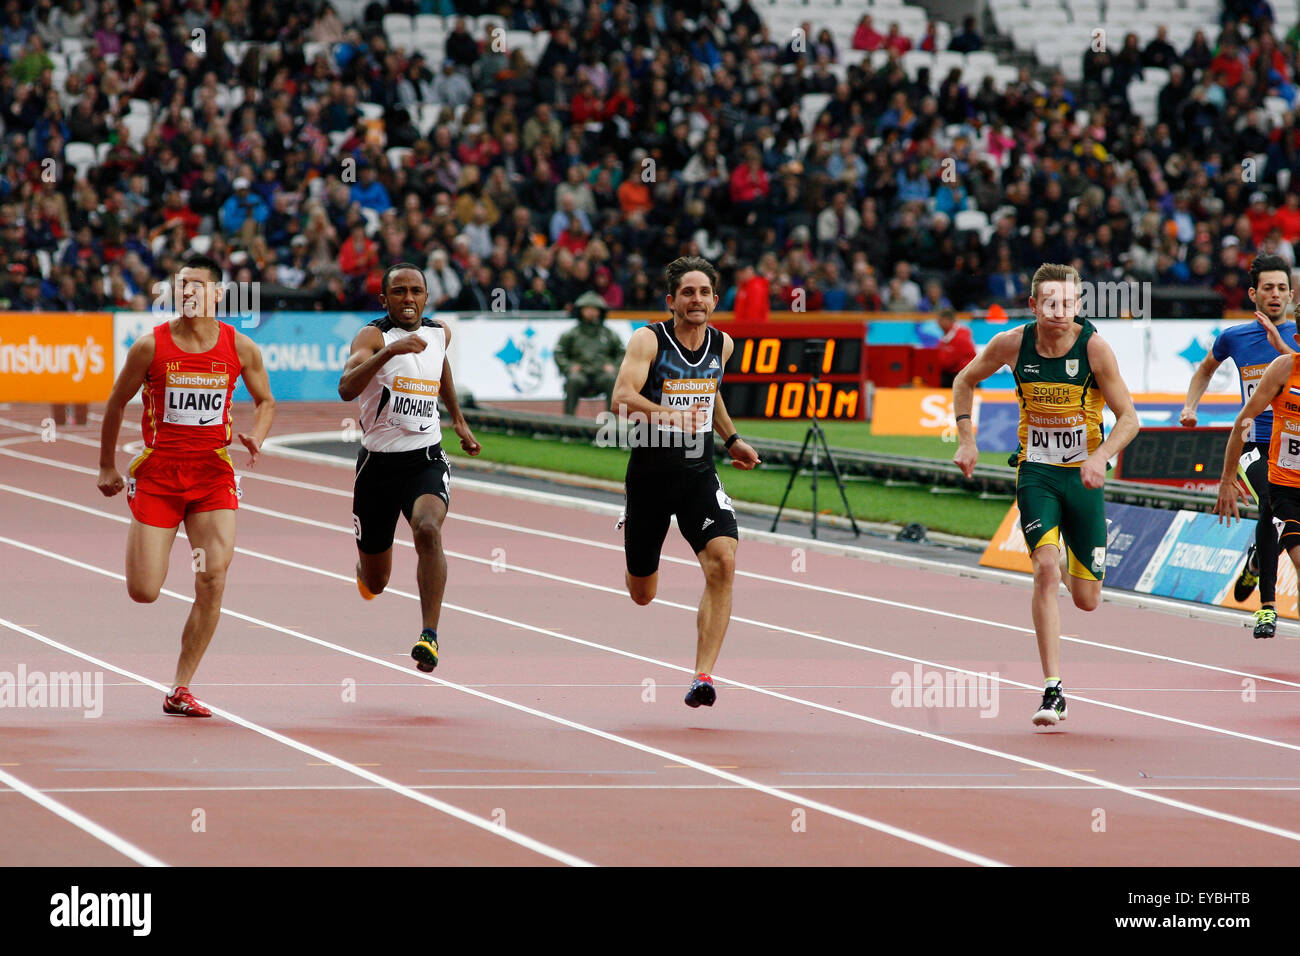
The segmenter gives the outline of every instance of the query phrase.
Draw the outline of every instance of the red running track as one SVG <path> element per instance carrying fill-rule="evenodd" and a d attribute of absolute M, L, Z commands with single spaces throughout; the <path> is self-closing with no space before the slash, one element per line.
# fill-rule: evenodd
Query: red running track
<path fill-rule="evenodd" d="M 609 515 L 485 486 L 458 472 L 444 537 L 451 571 L 440 635 L 444 661 L 432 677 L 417 673 L 407 655 L 419 623 L 409 531 L 400 529 L 391 590 L 368 604 L 354 590 L 348 470 L 268 456 L 248 475 L 221 625 L 193 686 L 222 716 L 207 722 L 163 717 L 156 682 L 169 680 L 192 587 L 188 548 L 177 542 L 166 594 L 150 607 L 131 603 L 121 580 L 126 500 L 102 498 L 94 487 L 97 435 L 72 429 L 42 443 L 35 411 L 0 409 L 0 673 L 102 672 L 102 716 L 69 707 L 0 708 L 0 810 L 10 825 L 0 864 L 371 865 L 555 864 L 670 865 L 703 851 L 715 864 L 894 865 L 1040 864 L 1046 846 L 1057 865 L 1294 865 L 1300 861 L 1300 677 L 1294 640 L 1254 641 L 1245 629 L 1107 603 L 1092 614 L 1063 610 L 1069 719 L 1053 733 L 1029 725 L 1040 683 L 1026 587 L 808 550 L 799 561 L 788 541 L 742 541 L 733 621 L 720 663 L 717 707 L 690 711 L 681 701 L 692 663 L 700 571 L 675 531 L 669 535 L 659 601 L 637 609 L 622 592 L 621 545 Z M 922 676 L 962 669 L 991 674 L 983 706 L 902 706 L 895 686 L 918 667 Z M 280 433 L 338 426 L 335 410 L 290 409 L 276 421 Z"/>

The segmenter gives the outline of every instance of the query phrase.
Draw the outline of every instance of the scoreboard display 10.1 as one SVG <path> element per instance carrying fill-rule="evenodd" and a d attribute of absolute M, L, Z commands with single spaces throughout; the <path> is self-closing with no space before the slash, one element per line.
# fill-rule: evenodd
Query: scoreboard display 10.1
<path fill-rule="evenodd" d="M 721 395 L 732 418 L 797 419 L 805 418 L 863 420 L 866 412 L 865 323 L 787 323 L 719 323 L 718 327 L 733 338 L 734 350 L 725 370 Z M 811 383 L 814 371 L 819 381 Z"/>

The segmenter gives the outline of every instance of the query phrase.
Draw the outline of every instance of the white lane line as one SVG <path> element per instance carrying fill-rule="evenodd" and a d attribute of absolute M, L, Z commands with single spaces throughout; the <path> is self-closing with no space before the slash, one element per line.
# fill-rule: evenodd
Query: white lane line
<path fill-rule="evenodd" d="M 1036 633 L 1031 628 L 929 607 L 925 607 L 806 582 L 737 569 L 736 576 L 895 608 L 1030 635 Z M 1250 679 L 1300 688 L 1300 683 L 1139 649 L 1063 635 L 1060 641 Z M 509 532 L 535 536 L 622 553 L 623 546 L 451 512 L 449 518 Z M 968 572 L 972 569 L 919 558 L 907 558 L 882 552 L 869 552 L 886 563 L 907 564 L 932 573 Z M 244 476 L 351 499 L 351 492 L 325 486 L 251 472 L 246 472 Z M 93 469 L 1 448 L 0 454 L 89 475 L 98 473 Z M 1149 605 L 1161 610 L 1173 609 L 1177 613 L 1185 613 L 1185 608 L 1170 601 L 1170 608 L 1161 607 L 1159 600 L 1147 601 L 1148 595 L 1142 595 L 1143 606 Z M 665 555 L 661 561 L 692 567 L 699 565 L 686 559 Z M 241 508 L 257 512 L 256 505 L 241 503 Z M 414 547 L 408 540 L 396 539 L 396 543 L 408 547 Z M 1244 618 L 1237 613 L 1230 622 L 1239 624 Z M 804 546 L 808 544 L 801 539 L 790 538 Z M 1003 572 L 989 572 L 994 577 L 1002 576 Z M 1023 580 L 1015 578 L 1014 583 L 1023 584 Z M 551 498 L 560 497 L 537 492 Z M 311 519 L 303 519 L 303 523 L 311 523 Z"/>
<path fill-rule="evenodd" d="M 404 666 L 288 628 L 223 608 L 223 613 L 371 663 L 456 690 L 684 764 L 711 775 L 737 783 L 745 783 L 763 792 L 932 848 L 985 865 L 1002 865 L 904 830 L 827 805 L 805 801 L 800 803 L 771 787 L 660 749 L 457 684 L 410 670 Z M 1298 842 L 1300 833 L 1257 821 L 1146 792 L 1080 772 L 851 711 L 726 679 L 726 683 L 771 697 L 983 755 L 991 756 L 1188 812 Z M 633 659 L 678 672 L 692 673 L 688 668 L 478 610 L 444 603 L 444 607 L 516 628 Z M 24 542 L 0 536 L 0 542 L 124 581 L 124 576 Z M 350 576 L 279 558 L 263 556 L 275 562 L 354 585 Z M 418 601 L 417 595 L 390 588 L 391 593 Z M 165 589 L 161 592 L 188 602 L 188 598 Z"/>
<path fill-rule="evenodd" d="M 649 754 L 665 759 L 768 795 L 803 808 L 811 809 L 898 838 L 963 861 L 983 866 L 1004 866 L 997 861 L 883 822 L 816 801 L 797 799 L 778 789 L 671 752 L 436 677 L 412 671 L 408 668 L 316 637 L 223 607 L 222 614 L 262 626 L 319 646 L 494 703 Z M 436 803 L 407 788 L 355 766 L 220 710 L 221 715 L 303 751 L 377 783 L 390 784 L 395 791 L 432 805 Z M 1 543 L 121 581 L 126 578 L 122 575 L 31 544 L 0 536 Z M 116 672 L 164 690 L 162 686 L 22 628 L 23 633 Z M 159 593 L 192 604 L 192 599 L 165 588 Z M 501 834 L 510 833 L 490 821 L 482 820 L 483 826 Z M 350 578 L 320 569 L 320 573 L 352 583 Z M 459 815 L 464 812 L 442 804 Z M 464 814 L 470 822 L 481 819 Z M 0 624 L 14 626 L 0 618 Z M 209 705 L 215 714 L 218 709 Z"/>
<path fill-rule="evenodd" d="M 750 788 L 728 783 L 711 784 L 438 784 L 410 785 L 410 789 L 424 791 L 745 791 Z M 875 784 L 807 784 L 771 785 L 776 789 L 797 792 L 816 790 L 857 791 L 1048 791 L 1096 792 L 1098 787 L 1061 784 L 922 784 L 892 782 Z M 104 793 L 218 792 L 381 791 L 386 788 L 373 785 L 302 785 L 273 785 L 137 787 L 74 787 L 40 788 L 41 793 L 85 794 Z M 1152 787 L 1135 788 L 1150 791 L 1243 792 L 1279 793 L 1300 791 L 1300 787 L 1183 786 Z M 0 786 L 0 797 L 13 792 Z"/>
<path fill-rule="evenodd" d="M 770 623 L 733 614 L 732 621 L 900 661 L 991 680 L 992 675 L 972 670 Z M 1101 700 L 1072 691 L 1071 699 L 1108 709 L 1300 753 L 1300 745 L 1284 741 Z M 500 567 L 558 582 L 623 597 L 625 593 L 620 589 L 546 572 L 445 549 L 446 556 L 475 563 Z M 76 503 L 0 483 L 0 491 L 6 491 L 123 523 L 129 523 L 126 518 Z M 244 510 L 351 536 L 353 530 L 305 517 L 241 503 Z M 323 569 L 236 546 L 236 553 L 315 573 Z M 998 683 L 1038 693 L 1040 686 L 1000 676 L 995 679 Z M 665 599 L 657 599 L 657 603 L 693 614 L 698 611 L 694 607 Z M 416 596 L 389 588 L 390 593 L 418 600 Z M 444 602 L 445 608 L 470 611 L 462 606 Z M 772 689 L 766 685 L 751 685 L 764 694 Z M 733 683 L 730 679 L 714 675 L 720 680 Z M 346 576 L 328 572 L 345 581 Z M 1274 678 L 1277 683 L 1290 684 Z M 183 530 L 177 536 L 185 538 Z M 400 541 L 410 547 L 410 542 Z"/>
<path fill-rule="evenodd" d="M 217 706 L 207 704 L 213 713 L 249 730 L 387 789 L 554 860 L 572 866 L 592 866 L 587 861 L 511 829 L 414 790 L 326 752 L 262 726 Z M 0 617 L 0 625 L 68 654 L 167 694 L 170 689 L 159 683 Z M 123 576 L 58 555 L 60 560 L 125 581 Z M 8 543 L 54 557 L 52 553 L 3 538 Z M 171 591 L 163 590 L 170 596 L 192 603 L 190 599 Z"/>
<path fill-rule="evenodd" d="M 48 791 L 30 785 L 0 768 L 0 782 L 103 843 L 142 866 L 151 867 L 165 867 L 167 864 L 87 817 L 47 795 Z"/>

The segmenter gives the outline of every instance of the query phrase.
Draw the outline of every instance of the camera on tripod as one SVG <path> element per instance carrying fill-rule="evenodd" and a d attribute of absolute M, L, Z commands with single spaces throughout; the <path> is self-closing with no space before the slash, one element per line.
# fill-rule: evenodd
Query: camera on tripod
<path fill-rule="evenodd" d="M 804 339 L 800 365 L 801 371 L 809 377 L 807 414 L 810 420 L 809 427 L 798 455 L 793 465 L 788 483 L 772 522 L 771 531 L 775 532 L 796 478 L 808 459 L 812 481 L 811 534 L 816 539 L 818 522 L 818 475 L 823 460 L 836 483 L 855 537 L 861 534 L 848 499 L 843 480 L 818 420 L 818 389 L 828 346 L 828 339 Z M 792 363 L 788 369 L 792 374 L 796 369 Z"/>
<path fill-rule="evenodd" d="M 828 343 L 828 339 L 806 339 L 803 344 L 802 365 L 801 371 L 806 374 L 818 379 L 823 372 L 823 366 Z"/>

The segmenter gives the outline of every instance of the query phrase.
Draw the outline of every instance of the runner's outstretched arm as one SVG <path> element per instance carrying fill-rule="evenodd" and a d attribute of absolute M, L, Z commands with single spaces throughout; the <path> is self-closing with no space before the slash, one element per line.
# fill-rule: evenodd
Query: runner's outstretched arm
<path fill-rule="evenodd" d="M 751 470 L 762 462 L 756 450 L 743 439 L 738 438 L 728 451 L 732 459 L 731 466 L 743 470 Z M 727 410 L 720 389 L 715 396 L 715 402 L 713 424 L 715 432 L 725 440 L 738 432 Z M 734 348 L 734 342 L 728 334 L 724 333 L 723 362 L 724 367 L 730 359 Z"/>
<path fill-rule="evenodd" d="M 1237 469 L 1244 447 L 1244 426 L 1247 419 L 1252 420 L 1268 408 L 1271 403 L 1284 389 L 1293 369 L 1294 361 L 1292 354 L 1281 355 L 1269 365 L 1250 398 L 1239 412 L 1230 433 L 1225 450 L 1224 463 L 1217 500 L 1213 510 L 1220 518 L 1220 523 L 1227 517 L 1229 524 L 1240 517 L 1237 502 L 1239 498 L 1244 500 L 1245 496 L 1236 482 Z"/>
<path fill-rule="evenodd" d="M 1197 410 L 1199 403 L 1213 376 L 1222 363 L 1211 354 L 1206 355 L 1194 373 L 1190 381 L 1183 409 L 1180 414 L 1180 424 L 1186 427 L 1194 427 L 1197 423 Z"/>
<path fill-rule="evenodd" d="M 1140 423 L 1130 393 L 1120 374 L 1116 357 L 1111 346 L 1097 335 L 1092 335 L 1087 344 L 1088 361 L 1104 398 L 1117 419 L 1109 434 L 1081 468 L 1081 479 L 1085 488 L 1099 488 L 1103 485 L 1108 461 L 1122 450 L 1140 431 Z"/>
<path fill-rule="evenodd" d="M 274 413 L 275 401 L 270 389 L 268 375 L 260 349 L 250 338 L 242 333 L 236 333 L 235 345 L 242 367 L 241 375 L 247 388 L 255 403 L 253 427 L 251 433 L 241 433 L 237 436 L 250 453 L 250 464 L 254 464 L 259 456 L 262 444 L 269 433 Z"/>
<path fill-rule="evenodd" d="M 1017 359 L 1023 333 L 1021 327 L 996 334 L 989 343 L 956 377 L 953 387 L 953 406 L 957 429 L 959 446 L 954 456 L 954 461 L 966 477 L 970 478 L 978 461 L 978 450 L 970 416 L 973 406 L 974 387 L 996 372 L 1004 365 L 1014 365 Z"/>
<path fill-rule="evenodd" d="M 481 449 L 461 411 L 456 392 L 449 358 L 444 349 L 444 360 L 440 383 L 439 396 L 447 408 L 450 421 L 464 451 L 472 456 L 478 455 Z M 451 339 L 451 331 L 444 324 L 445 346 L 449 347 Z"/>
<path fill-rule="evenodd" d="M 139 390 L 146 379 L 149 367 L 155 355 L 155 339 L 151 332 L 140 338 L 131 346 L 105 408 L 102 426 L 99 466 L 100 470 L 96 485 L 106 497 L 112 497 L 124 489 L 126 483 L 116 468 L 116 446 L 126 405 Z"/>

